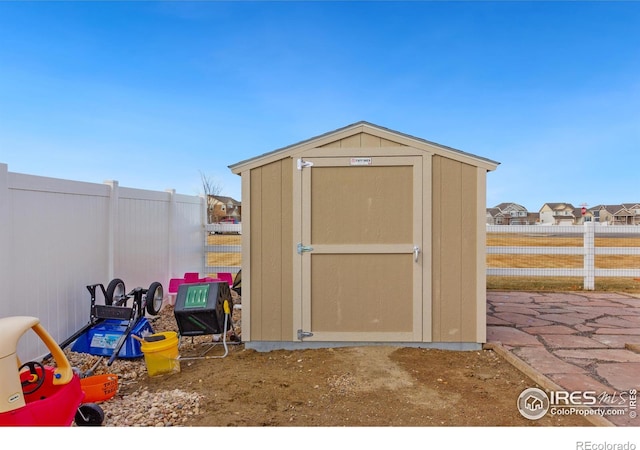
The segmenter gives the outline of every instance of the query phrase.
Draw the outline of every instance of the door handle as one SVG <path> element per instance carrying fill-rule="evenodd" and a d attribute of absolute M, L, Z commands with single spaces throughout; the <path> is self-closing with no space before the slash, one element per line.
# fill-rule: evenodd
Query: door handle
<path fill-rule="evenodd" d="M 413 247 L 414 261 L 417 262 L 418 262 L 418 260 L 420 252 L 420 247 L 416 246 Z"/>

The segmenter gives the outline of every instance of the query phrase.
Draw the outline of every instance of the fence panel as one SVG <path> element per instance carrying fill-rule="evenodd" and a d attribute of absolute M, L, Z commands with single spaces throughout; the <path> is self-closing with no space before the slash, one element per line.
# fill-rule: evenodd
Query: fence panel
<path fill-rule="evenodd" d="M 38 317 L 55 339 L 59 340 L 89 320 L 87 284 L 100 281 L 107 272 L 107 259 L 95 256 L 102 255 L 107 243 L 107 222 L 103 219 L 109 210 L 109 187 L 5 172 L 6 182 L 4 217 L 0 233 L 8 237 L 0 254 L 5 263 L 2 282 L 4 299 L 0 304 L 0 317 L 23 315 Z M 37 347 L 41 354 L 44 350 L 34 333 L 29 333 L 20 342 L 20 349 L 32 358 Z"/>
<path fill-rule="evenodd" d="M 160 281 L 167 291 L 169 279 L 181 276 L 186 272 L 198 272 L 202 264 L 202 243 L 204 234 L 201 210 L 203 206 L 203 199 L 194 196 L 178 195 L 173 191 L 161 192 L 147 191 L 130 188 L 120 188 L 117 197 L 117 230 L 114 246 L 115 256 L 113 277 L 122 278 L 125 282 L 127 289 L 139 286 L 147 288 L 154 281 Z"/>
<path fill-rule="evenodd" d="M 241 268 L 241 258 L 242 248 L 241 244 L 242 224 L 220 223 L 215 223 L 206 225 L 205 249 L 204 258 L 204 267 L 203 272 L 207 275 L 212 276 L 219 272 L 237 273 Z"/>
<path fill-rule="evenodd" d="M 85 286 L 97 283 L 105 284 L 115 277 L 123 278 L 128 290 L 140 286 L 147 288 L 152 281 L 160 281 L 167 290 L 169 279 L 185 272 L 198 271 L 202 266 L 204 228 L 203 219 L 204 199 L 176 194 L 172 191 L 158 192 L 119 187 L 117 182 L 98 184 L 56 179 L 9 172 L 7 164 L 0 164 L 0 281 L 4 293 L 0 305 L 0 317 L 24 315 L 37 317 L 57 342 L 62 342 L 89 321 L 90 294 Z M 47 352 L 34 333 L 29 332 L 20 341 L 18 350 L 21 360 L 32 359 Z"/>
<path fill-rule="evenodd" d="M 630 226 L 604 226 L 589 222 L 581 226 L 541 226 L 537 225 L 519 226 L 487 226 L 487 276 L 525 277 L 582 277 L 584 290 L 594 290 L 596 277 L 640 277 L 640 227 Z"/>

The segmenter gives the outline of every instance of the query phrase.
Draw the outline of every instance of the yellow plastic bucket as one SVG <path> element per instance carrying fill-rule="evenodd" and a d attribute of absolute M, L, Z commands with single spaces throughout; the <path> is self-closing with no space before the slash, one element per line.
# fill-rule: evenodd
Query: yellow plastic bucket
<path fill-rule="evenodd" d="M 143 353 L 149 377 L 168 373 L 180 372 L 180 367 L 178 347 L 179 341 L 176 332 L 164 332 L 156 333 L 146 337 L 141 343 L 141 349 Z"/>

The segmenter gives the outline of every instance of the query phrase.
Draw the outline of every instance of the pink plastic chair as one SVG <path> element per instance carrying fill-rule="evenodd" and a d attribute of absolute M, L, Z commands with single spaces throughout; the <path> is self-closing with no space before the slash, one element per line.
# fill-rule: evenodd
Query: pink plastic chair
<path fill-rule="evenodd" d="M 170 280 L 168 289 L 168 293 L 171 294 L 177 294 L 180 285 L 184 283 L 184 279 L 175 278 Z"/>
<path fill-rule="evenodd" d="M 217 276 L 218 279 L 227 283 L 229 286 L 230 288 L 233 284 L 233 280 L 232 275 L 231 273 L 218 273 Z"/>
<path fill-rule="evenodd" d="M 190 272 L 184 274 L 184 282 L 187 283 L 196 283 L 200 280 L 199 275 L 199 273 L 195 272 L 196 273 Z"/>

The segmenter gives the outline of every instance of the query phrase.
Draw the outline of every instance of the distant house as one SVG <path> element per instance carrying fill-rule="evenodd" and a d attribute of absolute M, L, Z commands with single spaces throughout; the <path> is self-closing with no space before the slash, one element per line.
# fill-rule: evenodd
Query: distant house
<path fill-rule="evenodd" d="M 487 224 L 498 225 L 525 225 L 536 224 L 539 219 L 539 215 L 536 213 L 531 213 L 523 206 L 516 203 L 502 203 L 492 208 L 487 208 L 486 212 L 487 216 Z"/>
<path fill-rule="evenodd" d="M 594 221 L 594 216 L 592 212 L 585 207 L 580 207 L 575 209 L 573 213 L 575 219 L 573 225 L 581 225 L 586 222 L 590 222 Z M 583 214 L 583 208 L 585 209 Z"/>
<path fill-rule="evenodd" d="M 589 209 L 589 212 L 593 213 L 594 221 L 597 222 L 609 225 L 640 225 L 640 203 L 627 203 L 626 204 L 606 205 L 598 205 Z"/>
<path fill-rule="evenodd" d="M 502 224 L 502 218 L 498 216 L 501 214 L 500 210 L 494 207 L 492 208 L 486 208 L 486 224 L 489 225 L 493 225 Z"/>
<path fill-rule="evenodd" d="M 547 225 L 573 225 L 582 221 L 581 210 L 580 208 L 576 209 L 571 203 L 545 203 L 539 211 L 540 219 L 540 224 Z"/>
<path fill-rule="evenodd" d="M 640 225 L 640 203 L 629 203 L 627 204 L 622 204 L 623 208 L 629 213 L 625 217 L 627 218 L 625 225 Z"/>
<path fill-rule="evenodd" d="M 486 224 L 491 225 L 529 225 L 533 224 L 550 225 L 580 225 L 586 222 L 593 222 L 610 225 L 640 225 L 640 203 L 629 203 L 610 205 L 599 205 L 589 208 L 580 207 L 576 208 L 570 203 L 545 203 L 537 213 L 528 212 L 525 207 L 516 203 L 502 203 L 490 208 L 486 208 Z"/>
<path fill-rule="evenodd" d="M 242 218 L 241 209 L 241 203 L 230 197 L 210 195 L 208 197 L 208 222 L 211 223 L 227 222 L 240 223 Z"/>

